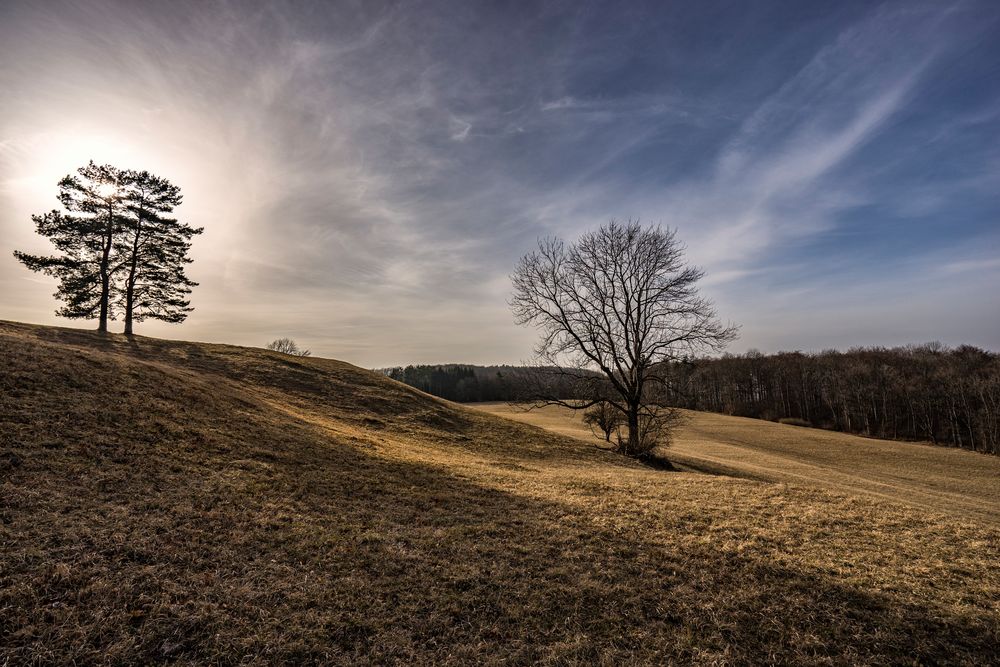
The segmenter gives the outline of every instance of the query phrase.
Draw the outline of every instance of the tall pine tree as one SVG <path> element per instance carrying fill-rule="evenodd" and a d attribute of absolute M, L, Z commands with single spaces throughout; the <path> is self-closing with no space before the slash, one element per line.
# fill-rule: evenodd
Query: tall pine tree
<path fill-rule="evenodd" d="M 192 309 L 187 296 L 195 285 L 185 274 L 192 237 L 203 232 L 168 216 L 181 201 L 180 189 L 167 180 L 144 171 L 125 171 L 109 165 L 96 165 L 93 161 L 58 182 L 59 198 L 65 211 L 55 210 L 32 218 L 39 234 L 48 238 L 60 254 L 55 256 L 36 255 L 15 251 L 15 257 L 30 269 L 58 278 L 59 286 L 55 296 L 65 304 L 56 311 L 57 315 L 72 318 L 99 318 L 99 331 L 106 332 L 108 321 L 121 311 L 125 316 L 125 334 L 133 333 L 133 323 L 149 318 L 182 323 Z"/>
<path fill-rule="evenodd" d="M 59 287 L 54 296 L 65 303 L 56 313 L 67 318 L 99 318 L 98 332 L 106 332 L 108 320 L 114 317 L 111 300 L 113 274 L 116 268 L 112 254 L 115 239 L 122 229 L 124 209 L 121 194 L 122 172 L 111 165 L 96 165 L 92 160 L 88 165 L 77 170 L 77 175 L 68 175 L 59 182 L 59 199 L 68 213 L 55 210 L 32 218 L 39 234 L 48 238 L 62 255 L 44 256 L 15 251 L 15 257 L 31 270 L 42 272 L 59 279 Z"/>
<path fill-rule="evenodd" d="M 184 321 L 192 309 L 187 296 L 196 284 L 185 275 L 185 266 L 192 261 L 187 257 L 192 236 L 202 233 L 203 228 L 194 228 L 168 216 L 182 201 L 180 189 L 167 180 L 144 171 L 128 171 L 123 174 L 123 198 L 126 204 L 127 212 L 122 232 L 116 240 L 115 252 L 120 262 L 123 286 L 119 289 L 118 298 L 125 317 L 125 334 L 133 334 L 133 322 L 140 322 L 148 318 L 177 323 Z"/>

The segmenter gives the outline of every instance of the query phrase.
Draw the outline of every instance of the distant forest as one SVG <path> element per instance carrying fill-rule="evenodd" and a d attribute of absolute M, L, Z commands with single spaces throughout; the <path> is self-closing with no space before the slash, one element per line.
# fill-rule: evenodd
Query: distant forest
<path fill-rule="evenodd" d="M 816 354 L 790 353 L 767 355 L 755 352 L 671 366 L 666 401 L 681 407 L 773 420 L 802 420 L 802 424 L 882 438 L 921 440 L 995 454 L 1000 453 L 1000 355 L 966 345 L 952 350 L 936 344 L 898 348 L 860 348 L 844 352 L 828 351 Z"/>
<path fill-rule="evenodd" d="M 659 390 L 658 402 L 685 408 L 785 422 L 890 439 L 918 440 L 1000 455 L 1000 355 L 967 345 L 952 349 L 936 344 L 895 348 L 857 348 L 846 352 L 828 351 L 817 353 L 786 352 L 769 355 L 756 352 L 671 364 L 663 375 L 668 380 Z M 518 400 L 520 380 L 530 370 L 512 366 L 441 365 L 400 367 L 382 370 L 386 375 L 439 397 L 461 402 Z M 572 387 L 567 387 L 563 395 L 572 398 Z"/>
<path fill-rule="evenodd" d="M 381 369 L 377 370 L 393 379 L 404 383 L 433 395 L 457 402 L 516 401 L 520 384 L 519 380 L 531 369 L 514 366 L 481 366 L 454 364 L 442 365 L 414 365 Z"/>

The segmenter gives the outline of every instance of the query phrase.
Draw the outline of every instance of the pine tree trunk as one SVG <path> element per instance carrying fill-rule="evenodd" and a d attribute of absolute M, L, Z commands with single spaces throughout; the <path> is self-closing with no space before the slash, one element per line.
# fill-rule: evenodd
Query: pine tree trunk
<path fill-rule="evenodd" d="M 100 310 L 98 332 L 102 333 L 106 333 L 108 329 L 108 300 L 107 296 L 108 288 L 108 280 L 106 275 L 102 275 L 102 292 Z"/>
<path fill-rule="evenodd" d="M 100 300 L 100 310 L 98 332 L 102 333 L 106 333 L 108 329 L 108 325 L 110 290 L 110 274 L 109 269 L 110 253 L 113 241 L 113 227 L 114 223 L 113 208 L 109 203 L 108 208 L 108 220 L 106 226 L 106 232 L 100 268 L 100 272 L 102 284 L 102 288 Z"/>
<path fill-rule="evenodd" d="M 110 243 L 106 243 L 100 269 L 102 288 L 100 300 L 100 310 L 98 331 L 102 333 L 106 333 L 108 329 L 110 286 L 109 263 Z"/>
<path fill-rule="evenodd" d="M 133 319 L 134 297 L 135 276 L 137 267 L 136 266 L 137 261 L 134 253 L 126 290 L 125 321 L 125 328 L 124 333 L 127 335 L 133 335 Z"/>
<path fill-rule="evenodd" d="M 128 289 L 127 298 L 127 303 L 125 317 L 125 322 L 124 335 L 133 335 L 133 324 L 131 304 L 132 298 L 132 289 L 130 285 Z"/>
<path fill-rule="evenodd" d="M 125 335 L 132 335 L 133 331 L 133 318 L 135 286 L 137 273 L 138 255 L 142 230 L 142 226 L 144 207 L 139 210 L 133 242 L 129 275 L 127 280 L 125 314 Z"/>

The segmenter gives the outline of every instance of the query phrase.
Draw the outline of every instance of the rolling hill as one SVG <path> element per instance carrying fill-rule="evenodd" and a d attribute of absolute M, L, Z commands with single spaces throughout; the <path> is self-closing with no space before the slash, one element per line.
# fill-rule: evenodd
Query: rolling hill
<path fill-rule="evenodd" d="M 1000 457 L 932 445 L 868 438 L 838 432 L 780 424 L 763 420 L 686 410 L 675 441 L 666 454 L 679 469 L 774 482 L 799 484 L 828 489 L 836 492 L 898 502 L 933 511 L 951 513 L 960 518 L 974 517 L 1000 525 Z M 601 446 L 605 445 L 582 420 L 582 413 L 554 406 L 528 410 L 503 403 L 484 403 L 475 405 L 479 409 Z"/>
<path fill-rule="evenodd" d="M 951 512 L 837 488 L 718 474 L 656 471 L 600 450 L 588 442 L 436 399 L 392 380 L 341 362 L 235 347 L 121 336 L 0 322 L 0 664 L 133 663 L 547 664 L 736 663 L 856 664 L 863 663 L 987 664 L 1000 658 L 1000 530 L 987 514 Z"/>

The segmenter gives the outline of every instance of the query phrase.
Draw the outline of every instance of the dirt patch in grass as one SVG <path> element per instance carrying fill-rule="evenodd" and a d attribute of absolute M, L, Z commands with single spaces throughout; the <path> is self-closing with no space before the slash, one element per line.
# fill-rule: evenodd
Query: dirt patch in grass
<path fill-rule="evenodd" d="M 724 664 L 990 663 L 1000 647 L 1000 533 L 992 523 L 804 486 L 651 470 L 583 442 L 452 405 L 348 364 L 320 359 L 291 360 L 262 350 L 91 334 L 70 330 L 0 323 L 0 664 L 102 663 L 579 664 L 695 663 Z"/>

